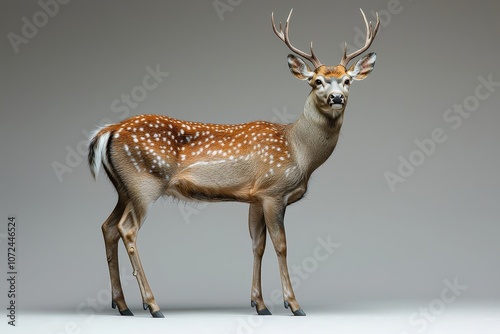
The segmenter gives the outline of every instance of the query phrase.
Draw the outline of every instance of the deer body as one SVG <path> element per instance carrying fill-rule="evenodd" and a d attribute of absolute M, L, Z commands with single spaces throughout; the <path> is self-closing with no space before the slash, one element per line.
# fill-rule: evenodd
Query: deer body
<path fill-rule="evenodd" d="M 289 54 L 288 63 L 291 71 L 298 79 L 307 80 L 312 89 L 306 100 L 303 114 L 293 124 L 279 124 L 261 121 L 232 125 L 209 124 L 177 120 L 163 115 L 139 115 L 98 130 L 92 138 L 89 148 L 89 164 L 94 178 L 102 165 L 118 193 L 118 203 L 102 227 L 104 236 L 112 289 L 112 307 L 117 307 L 122 315 L 132 315 L 125 302 L 118 272 L 118 239 L 123 240 L 140 287 L 144 308 L 149 309 L 153 317 L 163 317 L 149 286 L 138 254 L 136 239 L 150 205 L 162 196 L 169 196 L 188 201 L 236 201 L 249 203 L 249 229 L 253 244 L 254 268 L 250 303 L 257 308 L 258 314 L 270 314 L 264 303 L 261 288 L 261 263 L 268 231 L 278 257 L 285 307 L 290 307 L 295 315 L 305 315 L 295 298 L 289 277 L 286 259 L 286 239 L 283 221 L 287 206 L 301 199 L 307 190 L 308 181 L 313 171 L 326 161 L 336 146 L 347 100 L 351 81 L 364 79 L 373 68 L 375 55 L 369 54 L 347 70 L 347 61 L 368 48 L 378 28 L 378 19 L 374 31 L 367 21 L 367 43 L 361 51 L 344 57 L 338 66 L 323 66 L 311 50 L 309 55 L 293 47 L 288 40 L 288 17 L 284 32 L 277 30 L 273 22 L 273 30 L 294 52 L 311 61 L 315 67 L 313 71 L 299 58 Z"/>

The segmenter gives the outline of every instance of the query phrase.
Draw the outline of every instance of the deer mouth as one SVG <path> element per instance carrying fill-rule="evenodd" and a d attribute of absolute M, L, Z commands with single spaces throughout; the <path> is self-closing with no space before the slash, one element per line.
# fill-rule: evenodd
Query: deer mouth
<path fill-rule="evenodd" d="M 345 107 L 345 102 L 332 102 L 328 101 L 328 105 L 333 109 L 336 110 L 341 109 Z"/>

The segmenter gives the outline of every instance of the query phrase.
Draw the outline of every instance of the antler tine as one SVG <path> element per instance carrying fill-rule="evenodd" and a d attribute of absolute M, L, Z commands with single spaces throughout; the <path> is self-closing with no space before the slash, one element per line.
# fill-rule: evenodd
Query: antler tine
<path fill-rule="evenodd" d="M 341 60 L 340 65 L 346 67 L 350 61 L 364 52 L 370 47 L 378 31 L 380 25 L 380 21 L 378 13 L 376 13 L 376 23 L 374 29 L 372 26 L 372 21 L 368 22 L 365 14 L 361 8 L 360 10 L 362 15 L 365 23 L 366 29 L 366 35 L 367 33 L 365 44 L 362 48 L 348 55 L 347 54 L 347 43 L 345 43 L 344 48 L 343 56 Z"/>
<path fill-rule="evenodd" d="M 282 28 L 282 22 L 279 23 L 280 28 L 279 31 L 277 30 L 274 19 L 274 13 L 271 15 L 273 31 L 289 48 L 292 51 L 298 55 L 308 60 L 313 64 L 315 68 L 319 67 L 323 65 L 314 53 L 312 45 L 312 41 L 310 48 L 312 54 L 307 54 L 307 53 L 298 49 L 292 45 L 289 39 L 289 23 L 293 10 L 292 8 L 285 23 L 284 31 Z"/>

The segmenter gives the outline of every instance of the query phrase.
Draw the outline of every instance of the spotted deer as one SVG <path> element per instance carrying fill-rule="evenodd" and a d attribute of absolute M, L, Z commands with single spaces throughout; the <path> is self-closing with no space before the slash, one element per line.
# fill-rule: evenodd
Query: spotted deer
<path fill-rule="evenodd" d="M 265 304 L 261 288 L 261 263 L 266 243 L 266 233 L 270 235 L 278 259 L 284 303 L 297 316 L 305 315 L 295 297 L 288 271 L 286 257 L 287 251 L 284 222 L 285 211 L 287 206 L 300 200 L 306 192 L 309 178 L 313 172 L 329 158 L 337 143 L 352 80 L 364 80 L 374 67 L 376 54 L 370 53 L 348 68 L 348 63 L 368 49 L 376 36 L 380 22 L 378 16 L 374 26 L 367 21 L 365 14 L 361 10 L 366 26 L 366 42 L 362 48 L 348 55 L 345 46 L 342 59 L 337 66 L 324 66 L 313 52 L 312 43 L 309 54 L 294 47 L 288 39 L 291 10 L 283 29 L 281 23 L 278 30 L 271 15 L 273 31 L 288 47 L 292 52 L 312 63 L 313 70 L 300 58 L 292 54 L 288 55 L 288 66 L 295 77 L 308 83 L 312 89 L 306 100 L 303 114 L 292 124 L 280 124 L 262 121 L 230 125 L 210 124 L 179 120 L 161 115 L 139 115 L 97 130 L 90 142 L 88 160 L 91 172 L 95 179 L 102 165 L 118 194 L 118 203 L 102 226 L 112 289 L 112 307 L 118 309 L 121 315 L 133 315 L 126 304 L 120 280 L 118 264 L 118 241 L 122 238 L 141 292 L 144 309 L 148 308 L 153 317 L 163 317 L 149 285 L 140 260 L 136 241 L 138 232 L 143 223 L 150 205 L 163 195 L 187 201 L 235 201 L 249 203 L 249 229 L 254 253 L 251 303 L 259 315 L 271 315 Z"/>

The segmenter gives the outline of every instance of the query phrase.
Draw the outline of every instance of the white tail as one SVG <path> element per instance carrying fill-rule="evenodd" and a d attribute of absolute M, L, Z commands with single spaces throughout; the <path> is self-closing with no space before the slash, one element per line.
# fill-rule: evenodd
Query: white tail
<path fill-rule="evenodd" d="M 302 198 L 306 191 L 309 178 L 313 171 L 327 160 L 336 146 L 349 94 L 349 88 L 353 80 L 362 80 L 372 71 L 376 57 L 372 52 L 349 68 L 345 67 L 351 59 L 367 49 L 371 44 L 379 26 L 378 19 L 374 30 L 367 22 L 367 43 L 360 51 L 342 58 L 341 64 L 334 66 L 322 65 L 312 51 L 310 55 L 292 46 L 288 38 L 289 15 L 284 32 L 277 29 L 273 22 L 273 29 L 279 38 L 295 53 L 312 62 L 314 66 L 312 71 L 302 59 L 292 55 L 287 56 L 290 70 L 297 78 L 307 81 L 311 88 L 302 116 L 292 124 L 279 124 L 261 121 L 234 125 L 221 125 L 182 121 L 159 115 L 140 115 L 100 129 L 90 141 L 89 162 L 92 175 L 96 176 L 102 162 L 108 176 L 118 192 L 118 204 L 102 226 L 112 286 L 112 307 L 118 307 L 121 314 L 131 315 L 124 298 L 118 271 L 117 242 L 121 238 L 125 245 L 138 281 L 144 305 L 154 317 L 163 317 L 150 288 L 141 264 L 136 245 L 137 233 L 145 218 L 148 206 L 162 196 L 171 196 L 185 200 L 206 201 L 237 201 L 249 203 L 249 227 L 253 245 L 254 260 L 251 302 L 259 314 L 270 314 L 263 300 L 261 288 L 261 261 L 268 231 L 278 257 L 285 305 L 296 315 L 305 315 L 295 297 L 287 270 L 284 219 L 286 207 Z"/>
<path fill-rule="evenodd" d="M 91 143 L 89 146 L 89 164 L 91 172 L 93 177 L 96 178 L 100 169 L 102 163 L 103 163 L 109 166 L 106 150 L 107 150 L 107 146 L 110 134 L 109 132 L 104 132 L 99 136 L 96 135 L 102 130 L 98 129 L 91 137 Z"/>

